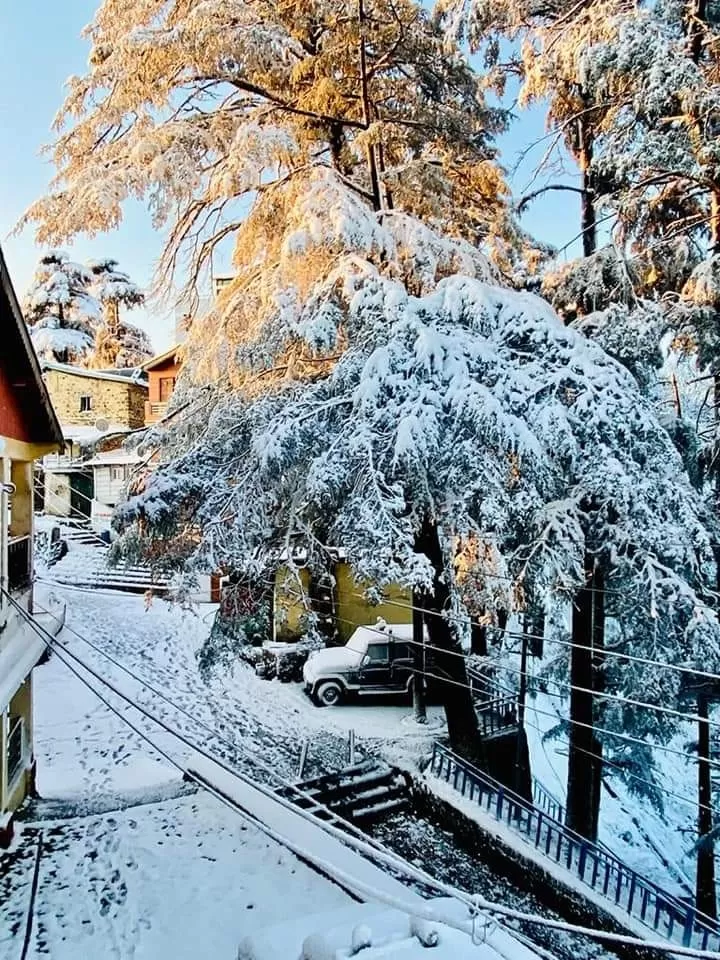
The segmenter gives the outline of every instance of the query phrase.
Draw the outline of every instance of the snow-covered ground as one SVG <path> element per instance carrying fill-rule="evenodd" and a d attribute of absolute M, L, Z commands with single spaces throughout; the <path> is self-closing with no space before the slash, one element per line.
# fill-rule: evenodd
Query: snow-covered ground
<path fill-rule="evenodd" d="M 34 923 L 29 956 L 127 958 L 233 956 L 242 936 L 288 915 L 288 910 L 323 910 L 348 901 L 345 894 L 205 795 L 196 792 L 81 681 L 73 676 L 57 655 L 35 671 L 38 786 L 43 799 L 35 803 L 13 849 L 0 860 L 0 960 L 18 959 L 25 932 L 38 836 L 42 830 L 42 852 Z M 185 610 L 157 599 L 147 608 L 143 597 L 117 593 L 41 587 L 36 594 L 39 612 L 58 599 L 67 601 L 67 626 L 61 637 L 67 647 L 174 730 L 274 787 L 295 777 L 303 737 L 310 741 L 306 776 L 336 768 L 346 761 L 348 730 L 355 730 L 358 747 L 409 765 L 426 752 L 443 727 L 441 711 L 432 707 L 427 727 L 414 724 L 410 705 L 349 705 L 323 710 L 312 705 L 297 685 L 259 679 L 245 665 L 207 685 L 199 676 L 196 654 L 209 630 L 215 608 L 208 606 Z M 378 834 L 407 857 L 459 884 L 532 910 L 532 893 L 517 891 L 454 848 L 449 838 L 430 823 L 401 820 L 384 824 Z M 635 815 L 645 830 L 668 836 L 668 826 L 618 790 L 619 799 L 603 796 L 604 839 L 628 862 L 670 887 L 668 872 L 632 823 Z M 539 711 L 552 712 L 552 701 L 530 701 L 528 730 L 535 773 L 561 798 L 566 764 L 561 745 L 543 743 L 539 732 L 553 723 Z M 105 689 L 104 695 L 164 749 L 175 739 Z M 570 944 L 558 940 L 548 944 L 565 956 L 575 955 Z M 617 840 L 625 829 L 632 830 L 633 844 Z"/>
<path fill-rule="evenodd" d="M 20 958 L 25 935 L 38 842 L 42 843 L 29 958 L 47 956 L 60 960 L 90 957 L 94 960 L 157 960 L 161 958 L 235 957 L 241 938 L 292 915 L 331 909 L 351 902 L 342 890 L 307 867 L 286 850 L 204 793 L 191 792 L 176 769 L 161 760 L 55 656 L 35 671 L 38 784 L 43 799 L 30 808 L 10 851 L 0 859 L 0 957 L 5 960 Z M 68 625 L 84 633 L 94 626 L 93 639 L 106 642 L 116 655 L 127 654 L 128 645 L 145 637 L 145 655 L 135 648 L 135 666 L 157 657 L 154 676 L 177 679 L 183 652 L 203 631 L 202 621 L 164 608 L 144 612 L 141 598 L 125 597 L 83 599 L 69 596 Z M 171 688 L 190 703 L 193 692 L 180 685 Z M 81 641 L 65 633 L 64 638 L 80 651 Z M 166 645 L 178 643 L 178 661 Z"/>

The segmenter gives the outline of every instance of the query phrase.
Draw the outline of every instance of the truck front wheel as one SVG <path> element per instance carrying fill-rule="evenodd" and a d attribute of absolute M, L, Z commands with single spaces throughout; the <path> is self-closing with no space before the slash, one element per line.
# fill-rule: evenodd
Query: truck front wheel
<path fill-rule="evenodd" d="M 335 706 L 341 701 L 343 694 L 343 690 L 340 684 L 334 681 L 328 681 L 318 685 L 314 698 L 318 706 Z"/>

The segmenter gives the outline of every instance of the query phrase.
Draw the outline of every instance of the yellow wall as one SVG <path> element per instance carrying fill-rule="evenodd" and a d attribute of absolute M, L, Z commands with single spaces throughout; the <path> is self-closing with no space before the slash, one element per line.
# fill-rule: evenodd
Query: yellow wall
<path fill-rule="evenodd" d="M 0 737 L 3 761 L 2 768 L 3 773 L 0 794 L 0 813 L 11 812 L 15 810 L 22 804 L 30 788 L 33 734 L 32 727 L 32 677 L 30 676 L 18 690 L 11 701 L 7 712 L 2 717 L 2 736 Z M 7 745 L 5 741 L 6 716 L 15 717 L 19 715 L 23 717 L 25 726 L 25 734 L 24 738 L 26 761 L 26 768 L 11 785 L 7 783 Z"/>
<path fill-rule="evenodd" d="M 350 565 L 344 562 L 338 562 L 334 571 L 336 581 L 335 594 L 335 623 L 339 641 L 345 644 L 357 626 L 375 623 L 379 617 L 391 624 L 411 623 L 412 619 L 410 591 L 393 584 L 383 589 L 384 602 L 374 605 L 364 597 L 364 587 L 354 579 Z M 274 598 L 274 639 L 284 641 L 295 641 L 303 634 L 303 618 L 310 610 L 308 591 L 310 583 L 310 575 L 308 569 L 301 569 L 296 573 L 283 566 L 276 572 Z"/>
<path fill-rule="evenodd" d="M 309 610 L 309 599 L 306 594 L 310 583 L 310 572 L 304 568 L 294 571 L 283 565 L 277 570 L 275 579 L 273 619 L 273 639 L 281 641 L 293 641 L 299 639 L 303 631 L 302 619 Z"/>
<path fill-rule="evenodd" d="M 364 586 L 355 580 L 349 564 L 341 562 L 336 565 L 335 573 L 336 581 L 336 618 L 338 635 L 343 643 L 349 639 L 357 626 L 367 624 L 374 624 L 379 617 L 389 623 L 400 624 L 412 622 L 412 612 L 410 608 L 412 599 L 410 591 L 393 584 L 383 588 L 382 593 L 386 601 L 373 606 L 364 596 Z"/>

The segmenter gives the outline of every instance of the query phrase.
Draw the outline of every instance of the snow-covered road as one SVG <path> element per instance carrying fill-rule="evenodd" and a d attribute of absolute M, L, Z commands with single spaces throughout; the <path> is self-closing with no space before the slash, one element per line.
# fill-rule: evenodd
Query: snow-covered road
<path fill-rule="evenodd" d="M 346 894 L 208 795 L 189 791 L 176 770 L 163 761 L 54 656 L 35 671 L 38 786 L 45 799 L 32 806 L 11 850 L 0 858 L 0 960 L 19 960 L 25 938 L 37 848 L 42 845 L 28 959 L 48 956 L 60 960 L 88 957 L 94 960 L 158 960 L 164 958 L 234 957 L 241 937 L 288 916 L 332 908 L 351 902 Z M 212 720 L 213 714 L 201 684 L 191 689 L 192 643 L 204 630 L 203 622 L 163 608 L 144 610 L 140 599 L 129 597 L 87 597 L 69 593 L 68 624 L 100 644 L 107 643 L 116 658 L 128 657 L 168 693 Z M 120 671 L 86 648 L 81 655 L 115 680 Z M 63 639 L 80 653 L 81 641 L 66 632 Z M 123 690 L 133 689 L 126 675 Z"/>
<path fill-rule="evenodd" d="M 287 909 L 323 909 L 347 898 L 339 889 L 308 870 L 204 794 L 188 794 L 177 770 L 160 757 L 55 656 L 35 671 L 38 784 L 43 799 L 29 810 L 30 824 L 12 852 L 1 859 L 0 960 L 20 960 L 39 829 L 43 845 L 35 922 L 29 956 L 120 958 L 232 956 L 238 936 L 273 918 L 274 903 L 281 918 Z M 417 729 L 406 706 L 353 706 L 319 711 L 296 686 L 261 680 L 242 664 L 233 675 L 206 683 L 200 678 L 195 655 L 210 628 L 211 608 L 186 612 L 157 599 L 147 610 L 141 597 L 57 588 L 69 607 L 62 644 L 189 740 L 276 788 L 281 778 L 294 779 L 302 736 L 310 739 L 308 774 L 336 768 L 346 760 L 347 730 L 356 729 L 358 746 L 409 763 L 426 750 L 437 730 L 437 716 L 429 729 Z M 540 907 L 532 893 L 518 890 L 454 845 L 449 835 L 430 822 L 398 816 L 376 827 L 376 835 L 392 848 L 440 878 L 533 912 Z M 176 757 L 192 752 L 105 689 L 109 702 Z M 566 960 L 578 955 L 573 938 L 525 929 Z M 601 956 L 605 951 L 582 940 L 584 955 Z M 268 888 L 256 879 L 258 863 L 268 872 Z M 141 684 L 118 666 L 124 666 L 155 689 Z M 47 602 L 39 592 L 38 608 Z"/>

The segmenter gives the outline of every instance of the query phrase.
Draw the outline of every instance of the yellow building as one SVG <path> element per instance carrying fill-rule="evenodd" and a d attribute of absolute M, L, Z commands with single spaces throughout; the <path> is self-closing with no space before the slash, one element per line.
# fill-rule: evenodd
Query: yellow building
<path fill-rule="evenodd" d="M 391 624 L 412 623 L 412 598 L 410 590 L 391 584 L 382 590 L 383 601 L 374 605 L 365 595 L 366 586 L 356 580 L 349 564 L 342 558 L 335 563 L 329 577 L 314 581 L 306 567 L 291 569 L 283 564 L 276 572 L 273 601 L 273 640 L 290 642 L 297 641 L 306 631 L 309 614 L 316 614 L 322 632 L 342 645 L 350 638 L 357 626 L 373 624 L 380 618 Z"/>
<path fill-rule="evenodd" d="M 32 612 L 33 533 L 33 463 L 44 455 L 62 448 L 62 430 L 55 415 L 0 249 L 0 326 L 3 346 L 0 352 L 0 842 L 7 842 L 11 836 L 13 815 L 32 788 L 34 777 L 32 713 L 32 670 L 45 652 L 45 643 L 28 625 L 21 610 Z"/>

